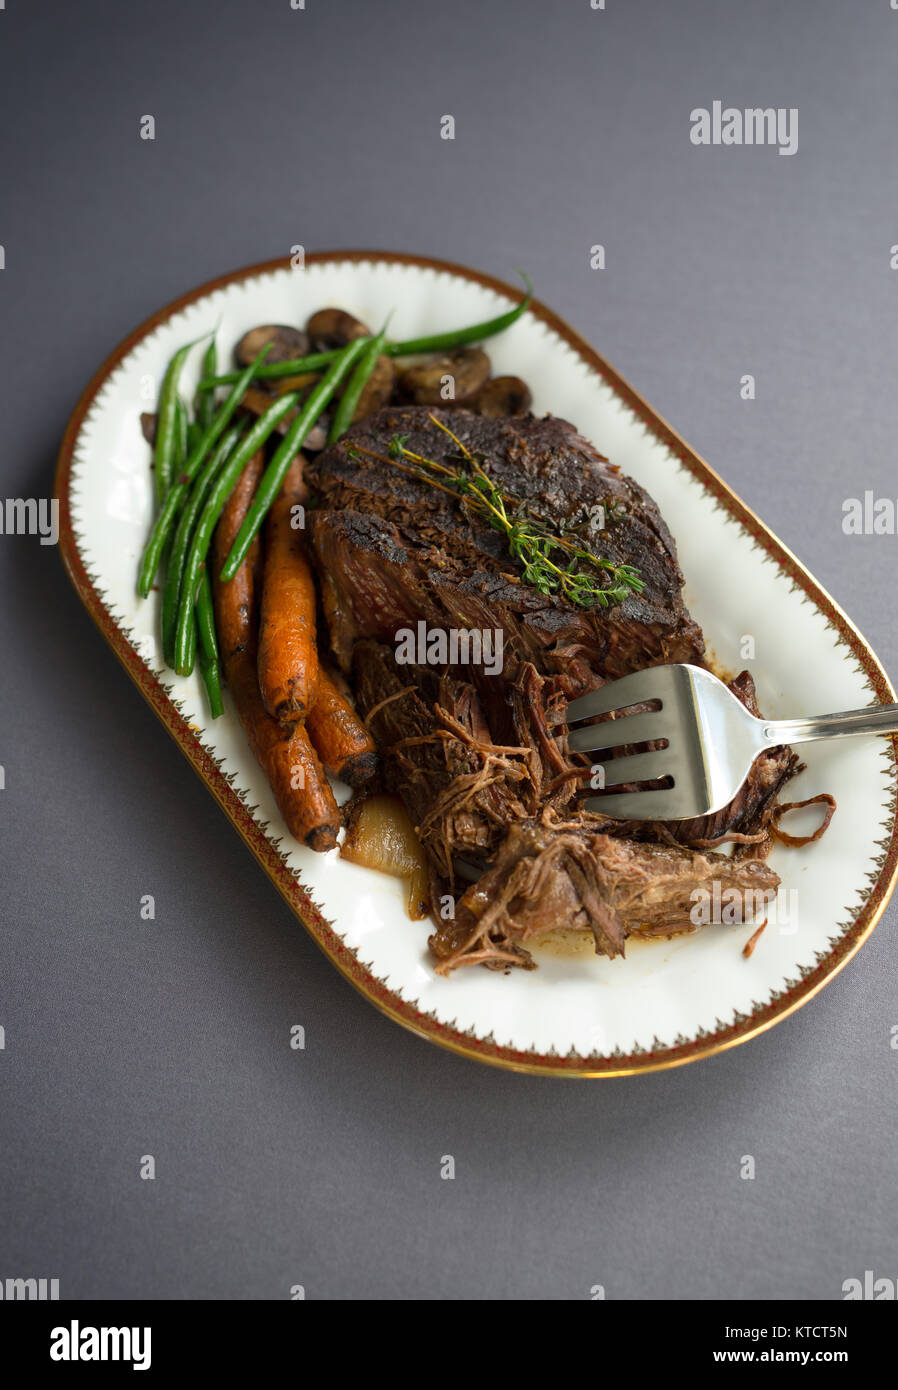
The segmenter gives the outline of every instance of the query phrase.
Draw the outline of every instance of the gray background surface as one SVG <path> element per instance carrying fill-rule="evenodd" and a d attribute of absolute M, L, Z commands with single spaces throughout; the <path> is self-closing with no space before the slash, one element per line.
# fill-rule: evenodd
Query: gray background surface
<path fill-rule="evenodd" d="M 897 495 L 898 275 L 888 263 L 898 232 L 898 17 L 887 0 L 609 1 L 603 13 L 584 0 L 311 0 L 298 12 L 285 0 L 92 0 L 78 5 L 10 0 L 0 15 L 0 238 L 7 255 L 0 281 L 0 496 L 47 496 L 59 436 L 88 375 L 135 324 L 176 295 L 218 273 L 304 246 L 397 248 L 454 259 L 506 277 L 526 265 L 544 299 L 596 345 L 772 526 L 850 613 L 894 676 L 898 669 L 894 608 L 897 538 L 844 538 L 840 504 L 850 494 Z M 354 994 L 304 934 L 96 633 L 51 550 L 26 537 L 0 539 L 0 764 L 0 919 L 0 1276 L 60 1277 L 63 1296 L 283 1298 L 300 1282 L 310 1298 L 584 1298 L 600 1282 L 611 1299 L 839 1297 L 845 1277 L 898 1270 L 895 1120 L 898 1071 L 894 908 L 854 963 L 806 1009 L 744 1048 L 672 1073 L 593 1084 L 521 1077 L 474 1065 L 412 1038 Z M 691 146 L 688 113 L 718 98 L 733 106 L 799 107 L 799 153 Z M 156 894 L 156 924 L 138 920 L 141 894 Z M 137 138 L 141 114 L 156 116 L 155 144 Z M 607 270 L 589 270 L 588 248 L 606 245 Z M 739 399 L 742 373 L 757 375 L 757 400 Z M 307 1051 L 290 1051 L 289 1027 L 305 1024 Z M 139 1157 L 156 1156 L 156 1181 L 139 1180 Z M 457 119 L 455 143 L 438 139 L 444 112 Z M 741 1155 L 756 1156 L 757 1180 L 739 1180 Z M 455 1155 L 457 1180 L 440 1181 L 439 1160 Z"/>

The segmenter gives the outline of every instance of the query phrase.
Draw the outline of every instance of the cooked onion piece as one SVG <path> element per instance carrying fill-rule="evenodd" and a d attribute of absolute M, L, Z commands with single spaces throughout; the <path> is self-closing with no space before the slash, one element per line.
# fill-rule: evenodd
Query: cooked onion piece
<path fill-rule="evenodd" d="M 406 880 L 409 886 L 408 916 L 416 921 L 428 916 L 429 906 L 427 860 L 405 806 L 398 797 L 378 794 L 360 801 L 352 810 L 345 840 L 340 852 L 342 857 L 354 863 Z"/>

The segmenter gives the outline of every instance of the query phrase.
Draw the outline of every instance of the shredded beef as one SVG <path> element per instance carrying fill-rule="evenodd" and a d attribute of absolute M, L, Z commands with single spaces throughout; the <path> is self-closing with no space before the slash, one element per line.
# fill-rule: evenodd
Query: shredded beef
<path fill-rule="evenodd" d="M 752 911 L 774 894 L 780 879 L 768 865 L 757 860 L 739 861 L 720 855 L 611 837 L 581 822 L 555 825 L 530 820 L 512 824 L 494 863 L 461 897 L 453 921 L 442 923 L 430 940 L 442 974 L 464 964 L 481 962 L 501 969 L 508 964 L 533 965 L 525 944 L 542 933 L 558 928 L 591 930 L 598 952 L 611 956 L 622 955 L 629 934 L 666 935 L 692 930 L 696 891 L 710 893 L 715 882 L 749 903 Z"/>
<path fill-rule="evenodd" d="M 691 929 L 691 893 L 717 883 L 740 894 L 774 893 L 780 880 L 767 863 L 780 791 L 798 769 L 798 758 L 786 747 L 759 756 L 738 796 L 721 812 L 689 822 L 621 822 L 580 808 L 590 775 L 589 759 L 568 750 L 565 713 L 568 700 L 633 670 L 680 660 L 704 665 L 704 640 L 682 602 L 682 580 L 673 540 L 653 500 L 561 419 L 483 419 L 466 410 L 386 409 L 354 426 L 338 444 L 320 455 L 312 473 L 320 504 L 311 514 L 311 536 L 332 650 L 354 685 L 358 703 L 382 754 L 382 783 L 406 802 L 429 858 L 435 931 L 430 944 L 444 974 L 463 964 L 534 966 L 526 943 L 557 926 L 592 931 L 598 953 L 622 956 L 628 935 L 666 935 Z M 386 455 L 393 436 L 406 436 L 406 448 L 448 466 L 458 466 L 457 448 L 433 415 L 487 464 L 491 479 L 561 531 L 575 530 L 593 551 L 639 568 L 646 589 L 605 610 L 580 608 L 523 584 L 503 538 L 448 494 L 370 454 Z M 500 676 L 477 666 L 400 664 L 396 658 L 397 633 L 421 622 L 431 629 L 494 629 L 504 636 L 504 667 Z M 743 671 L 729 686 L 753 713 L 759 713 L 752 676 Z M 457 898 L 454 918 L 444 920 L 439 910 L 447 892 Z M 732 845 L 730 857 L 714 851 Z"/>

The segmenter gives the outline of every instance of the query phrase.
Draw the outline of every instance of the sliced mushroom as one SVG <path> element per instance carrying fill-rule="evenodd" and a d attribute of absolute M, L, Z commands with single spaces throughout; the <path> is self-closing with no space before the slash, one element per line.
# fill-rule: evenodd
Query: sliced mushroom
<path fill-rule="evenodd" d="M 265 359 L 266 364 L 289 361 L 306 356 L 309 351 L 309 340 L 307 335 L 292 327 L 284 325 L 262 325 L 252 329 L 241 338 L 235 348 L 235 358 L 240 365 L 247 366 L 251 364 L 263 348 L 268 344 L 272 345 Z"/>
<path fill-rule="evenodd" d="M 528 413 L 532 404 L 532 398 L 529 388 L 522 379 L 512 376 L 500 376 L 488 381 L 473 403 L 473 407 L 480 415 L 492 418 L 524 415 Z"/>
<path fill-rule="evenodd" d="M 448 402 L 467 403 L 473 400 L 486 384 L 490 373 L 490 360 L 480 348 L 463 348 L 454 352 L 408 368 L 400 374 L 399 385 L 404 396 L 417 404 L 441 405 Z"/>
<path fill-rule="evenodd" d="M 152 412 L 141 412 L 140 417 L 141 429 L 146 442 L 151 445 L 155 444 L 156 431 L 157 425 L 157 415 Z"/>
<path fill-rule="evenodd" d="M 256 387 L 250 387 L 245 391 L 240 404 L 241 408 L 250 412 L 255 415 L 260 416 L 272 406 L 273 397 L 268 393 Z M 283 435 L 291 422 L 299 412 L 298 406 L 279 421 L 275 427 L 276 431 Z"/>
<path fill-rule="evenodd" d="M 313 351 L 329 351 L 346 345 L 357 338 L 369 336 L 371 332 L 366 325 L 347 312 L 334 308 L 328 308 L 319 311 L 311 316 L 306 325 L 306 332 L 311 343 Z"/>
<path fill-rule="evenodd" d="M 304 451 L 317 452 L 325 447 L 328 432 L 330 425 L 330 415 L 326 413 L 321 415 L 306 437 L 302 446 Z M 266 392 L 254 387 L 249 387 L 241 400 L 241 407 L 258 416 L 264 413 L 272 405 L 272 397 Z M 299 413 L 300 407 L 298 406 L 277 423 L 275 430 L 282 435 L 286 434 L 288 427 Z"/>

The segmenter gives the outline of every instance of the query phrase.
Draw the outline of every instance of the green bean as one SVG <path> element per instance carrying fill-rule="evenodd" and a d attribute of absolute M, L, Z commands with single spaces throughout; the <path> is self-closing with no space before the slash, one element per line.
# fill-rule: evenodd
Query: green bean
<path fill-rule="evenodd" d="M 315 385 L 288 429 L 264 473 L 221 573 L 221 580 L 229 581 L 234 577 L 280 488 L 292 460 L 304 441 L 306 436 L 333 395 L 336 388 L 365 348 L 370 339 L 355 339 L 340 351 L 340 355 L 319 383 Z"/>
<path fill-rule="evenodd" d="M 188 500 L 180 515 L 168 559 L 162 606 L 162 628 L 163 650 L 170 665 L 173 658 L 173 642 L 177 619 L 184 564 L 194 525 L 216 476 L 239 439 L 242 427 L 234 426 L 220 441 L 195 481 Z"/>
<path fill-rule="evenodd" d="M 203 427 L 198 420 L 194 420 L 188 424 L 187 435 L 187 451 L 184 462 L 190 457 L 203 435 Z M 183 464 L 182 467 L 179 471 L 183 471 Z"/>
<path fill-rule="evenodd" d="M 214 616 L 211 585 L 207 570 L 203 568 L 197 588 L 196 601 L 196 616 L 200 648 L 209 659 L 219 660 L 219 652 Z"/>
<path fill-rule="evenodd" d="M 526 287 L 524 298 L 512 309 L 490 320 L 461 329 L 386 345 L 384 350 L 387 355 L 394 357 L 414 354 L 446 351 L 493 336 L 510 326 L 519 319 L 528 308 L 532 298 L 532 284 L 525 272 L 519 271 Z"/>
<path fill-rule="evenodd" d="M 212 719 L 218 718 L 224 711 L 221 680 L 221 670 L 219 661 L 210 659 L 201 650 L 200 655 L 200 671 L 205 686 Z"/>
<path fill-rule="evenodd" d="M 191 350 L 203 338 L 199 338 L 180 348 L 171 359 L 163 379 L 158 405 L 154 455 L 155 467 L 155 492 L 158 505 L 162 505 L 170 488 L 176 451 L 178 446 L 177 411 L 179 382 L 187 356 Z"/>
<path fill-rule="evenodd" d="M 148 596 L 176 516 L 187 493 L 187 486 L 228 425 L 241 400 L 246 388 L 254 377 L 261 361 L 270 349 L 268 344 L 250 365 L 240 374 L 232 390 L 195 447 L 184 466 L 181 476 L 168 493 L 153 528 L 142 558 L 138 580 L 138 593 L 143 599 Z"/>
<path fill-rule="evenodd" d="M 178 395 L 175 405 L 175 423 L 176 445 L 173 461 L 173 472 L 177 472 L 185 463 L 188 452 L 188 426 L 189 422 L 186 408 L 182 399 Z"/>
<path fill-rule="evenodd" d="M 174 640 L 174 667 L 178 674 L 185 674 L 190 636 L 194 629 L 193 614 L 198 581 L 210 546 L 213 532 L 225 504 L 249 459 L 262 446 L 281 419 L 294 408 L 297 402 L 297 393 L 288 393 L 276 399 L 263 415 L 258 418 L 219 472 L 207 497 L 190 542 L 182 576 L 176 630 Z"/>
<path fill-rule="evenodd" d="M 215 389 L 201 385 L 197 388 L 194 405 L 196 417 L 203 429 L 208 429 L 212 422 L 215 412 Z M 201 372 L 201 378 L 214 377 L 217 371 L 217 344 L 214 336 L 204 354 Z"/>
<path fill-rule="evenodd" d="M 197 625 L 195 621 L 191 626 L 191 630 L 188 641 L 185 646 L 184 661 L 183 669 L 177 673 L 188 677 L 192 672 L 194 668 L 197 644 Z"/>
<path fill-rule="evenodd" d="M 468 343 L 477 342 L 501 332 L 523 315 L 532 300 L 532 286 L 527 273 L 520 271 L 526 286 L 525 296 L 514 308 L 490 320 L 448 332 L 384 345 L 383 352 L 392 357 L 450 350 Z M 259 371 L 258 379 L 276 379 L 318 370 L 331 364 L 343 349 L 336 349 L 289 361 L 270 364 Z M 205 389 L 227 384 L 237 379 L 237 372 L 233 372 L 200 381 L 200 387 Z M 370 338 L 356 341 L 371 342 Z"/>
<path fill-rule="evenodd" d="M 290 361 L 270 364 L 256 375 L 260 379 L 274 379 L 313 372 L 330 365 L 344 349 L 340 348 L 309 355 L 303 358 Z M 229 384 L 237 380 L 239 373 L 235 371 L 200 380 L 199 389 L 210 389 Z M 370 341 L 370 337 L 356 341 Z"/>
<path fill-rule="evenodd" d="M 368 341 L 336 409 L 327 439 L 327 445 L 334 443 L 351 425 L 358 402 L 382 352 L 386 334 L 386 328 L 380 334 Z"/>
<path fill-rule="evenodd" d="M 201 576 L 197 594 L 195 613 L 195 628 L 197 632 L 201 674 L 206 690 L 213 719 L 219 717 L 223 712 L 220 664 L 211 587 L 208 574 L 205 569 Z"/>
<path fill-rule="evenodd" d="M 154 525 L 142 558 L 138 578 L 138 593 L 141 598 L 146 598 L 151 590 L 175 517 L 186 493 L 186 484 L 178 484 L 169 491 Z"/>

